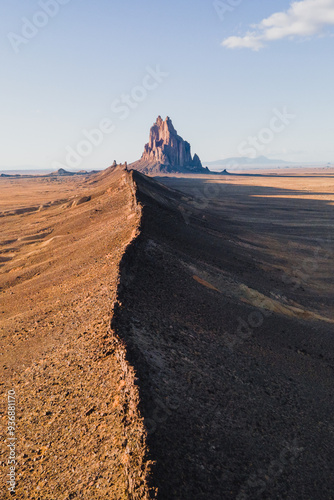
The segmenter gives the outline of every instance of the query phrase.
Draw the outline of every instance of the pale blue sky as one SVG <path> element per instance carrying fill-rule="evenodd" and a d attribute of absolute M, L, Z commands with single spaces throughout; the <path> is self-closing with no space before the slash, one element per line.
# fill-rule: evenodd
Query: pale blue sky
<path fill-rule="evenodd" d="M 297 3 L 304 9 L 289 12 L 290 0 L 241 0 L 238 6 L 232 7 L 220 18 L 211 0 L 144 0 L 140 2 L 134 0 L 3 0 L 1 4 L 0 49 L 1 58 L 0 127 L 0 169 L 31 166 L 50 170 L 57 165 L 87 169 L 103 169 L 115 160 L 132 162 L 140 157 L 151 126 L 159 114 L 164 118 L 169 115 L 180 135 L 191 142 L 192 148 L 205 161 L 240 155 L 251 137 L 257 137 L 257 154 L 297 162 L 334 161 L 333 98 L 334 0 L 305 0 Z M 88 141 L 84 133 L 100 126 L 105 119 L 113 121 L 103 124 L 110 133 L 102 132 L 94 136 L 95 144 L 85 149 L 81 141 Z M 273 36 L 260 23 L 276 12 L 289 13 L 280 17 Z M 268 132 L 276 112 L 284 112 L 296 116 L 281 128 L 276 122 L 274 132 Z M 111 109 L 111 104 L 133 91 L 137 102 L 131 98 L 132 108 L 121 113 L 117 104 Z M 320 13 L 315 26 L 309 26 L 309 13 L 312 19 L 318 4 Z M 39 14 L 48 1 L 56 14 Z M 68 151 L 84 151 L 69 162 L 65 163 Z M 42 26 L 27 34 L 26 20 Z M 158 66 L 164 75 L 156 81 L 150 75 Z M 222 0 L 219 7 L 239 3 Z M 297 21 L 299 31 L 295 32 L 290 27 Z M 299 15 L 306 25 L 302 30 Z M 143 90 L 143 80 L 148 88 Z"/>

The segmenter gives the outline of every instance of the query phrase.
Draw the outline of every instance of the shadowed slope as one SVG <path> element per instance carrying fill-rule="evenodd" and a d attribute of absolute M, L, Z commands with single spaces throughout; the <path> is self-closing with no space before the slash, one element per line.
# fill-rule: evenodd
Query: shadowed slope
<path fill-rule="evenodd" d="M 334 443 L 332 428 L 333 346 L 333 318 L 330 308 L 319 310 L 316 299 L 303 301 L 303 294 L 281 279 L 279 250 L 274 246 L 274 228 L 264 244 L 248 240 L 247 226 L 235 222 L 216 206 L 169 189 L 134 171 L 138 200 L 144 206 L 140 233 L 123 258 L 121 268 L 120 305 L 114 316 L 114 326 L 127 343 L 131 361 L 138 373 L 143 412 L 149 435 L 148 442 L 152 458 L 157 461 L 153 476 L 161 499 L 241 499 L 261 497 L 271 499 L 331 498 L 332 484 L 331 456 Z M 313 315 L 301 317 L 292 313 L 294 307 L 324 317 L 317 321 Z M 318 256 L 320 269 L 329 264 L 324 253 Z M 267 224 L 269 228 L 271 215 L 267 212 Z M 277 232 L 277 239 L 285 234 Z"/>

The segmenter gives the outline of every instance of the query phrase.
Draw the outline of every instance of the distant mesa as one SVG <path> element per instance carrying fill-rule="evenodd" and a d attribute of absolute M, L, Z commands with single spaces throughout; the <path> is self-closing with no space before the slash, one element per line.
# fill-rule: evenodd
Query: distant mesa
<path fill-rule="evenodd" d="M 168 117 L 163 121 L 160 115 L 157 120 L 150 130 L 149 142 L 145 145 L 143 154 L 140 160 L 131 164 L 130 168 L 137 170 L 145 174 L 176 173 L 201 173 L 205 174 L 210 173 L 208 167 L 204 168 L 198 155 L 196 154 L 192 157 L 190 144 L 177 134 L 170 118 Z"/>
<path fill-rule="evenodd" d="M 58 170 L 50 174 L 52 176 L 65 176 L 82 175 L 87 175 L 88 173 L 87 171 L 81 170 L 83 171 L 73 172 L 69 172 L 62 168 L 61 168 Z"/>
<path fill-rule="evenodd" d="M 66 169 L 61 168 L 55 172 L 51 173 L 52 176 L 69 176 L 74 174 L 70 172 L 65 170 Z"/>

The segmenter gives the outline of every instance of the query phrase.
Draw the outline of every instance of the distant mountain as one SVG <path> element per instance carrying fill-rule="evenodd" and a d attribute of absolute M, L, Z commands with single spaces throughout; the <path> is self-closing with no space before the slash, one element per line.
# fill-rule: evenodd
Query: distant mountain
<path fill-rule="evenodd" d="M 145 145 L 143 154 L 141 159 L 131 164 L 129 168 L 137 170 L 145 174 L 176 173 L 210 173 L 208 169 L 203 167 L 200 159 L 196 153 L 192 158 L 190 144 L 182 139 L 177 133 L 169 116 L 164 120 L 159 116 L 150 130 L 149 143 Z"/>
<path fill-rule="evenodd" d="M 206 162 L 206 165 L 213 167 L 228 166 L 231 168 L 235 166 L 242 165 L 249 165 L 253 166 L 266 165 L 284 165 L 293 164 L 292 162 L 288 162 L 281 160 L 276 160 L 270 159 L 264 156 L 260 156 L 254 159 L 246 157 L 233 157 L 214 161 L 210 162 Z"/>
<path fill-rule="evenodd" d="M 98 172 L 99 171 L 83 171 L 85 170 L 74 172 L 66 171 L 66 170 L 62 168 L 54 172 L 45 174 L 39 173 L 25 173 L 22 171 L 24 173 L 19 174 L 18 173 L 14 174 L 8 174 L 2 173 L 1 172 L 0 177 L 11 178 L 29 178 L 34 177 L 53 178 L 58 177 L 81 176 L 86 176 L 94 174 Z"/>

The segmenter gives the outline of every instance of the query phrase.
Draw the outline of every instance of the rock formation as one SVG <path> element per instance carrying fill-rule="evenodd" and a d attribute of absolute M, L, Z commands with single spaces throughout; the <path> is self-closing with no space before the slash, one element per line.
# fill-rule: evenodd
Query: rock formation
<path fill-rule="evenodd" d="M 208 169 L 203 167 L 200 159 L 196 153 L 192 158 L 190 144 L 179 136 L 172 123 L 171 119 L 168 116 L 164 122 L 160 115 L 150 131 L 149 143 L 145 145 L 143 154 L 140 160 L 132 164 L 131 168 L 138 170 L 146 174 L 169 173 L 209 173 Z"/>

